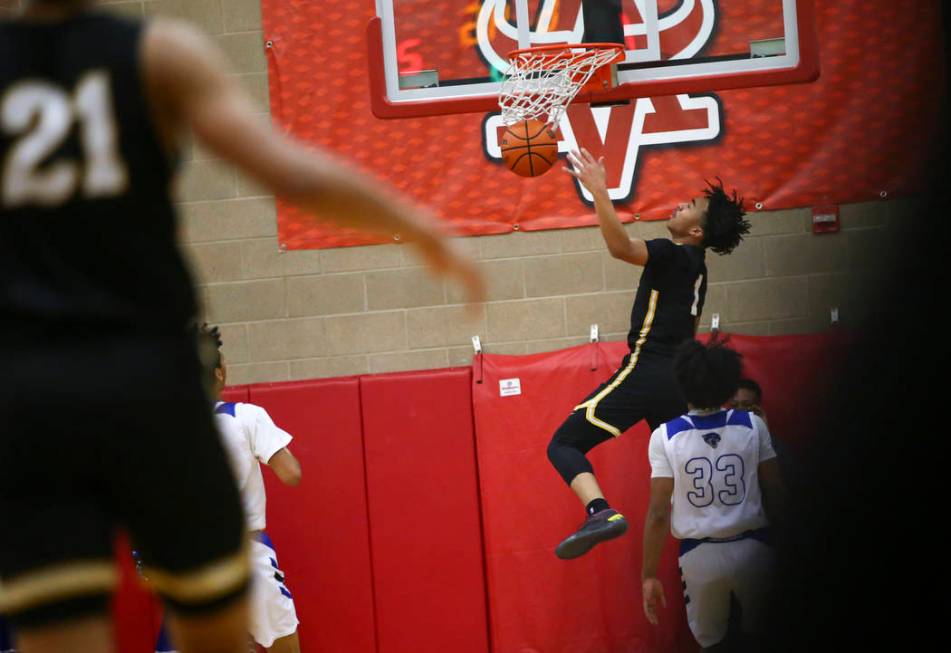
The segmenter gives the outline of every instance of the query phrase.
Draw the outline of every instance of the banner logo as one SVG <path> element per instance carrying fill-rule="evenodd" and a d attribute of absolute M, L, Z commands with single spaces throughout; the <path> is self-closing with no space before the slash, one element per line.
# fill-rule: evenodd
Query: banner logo
<path fill-rule="evenodd" d="M 681 95 L 658 98 L 639 98 L 627 104 L 597 107 L 579 104 L 570 105 L 558 126 L 560 156 L 584 146 L 597 158 L 604 156 L 609 195 L 614 201 L 626 201 L 633 195 L 642 148 L 715 142 L 722 134 L 723 112 L 717 95 Z M 640 21 L 625 18 L 626 63 L 691 58 L 700 53 L 713 37 L 717 9 L 713 0 L 682 0 L 676 8 L 662 16 L 658 16 L 656 0 L 626 0 Z M 509 21 L 506 0 L 484 0 L 476 25 L 477 48 L 491 69 L 504 72 L 508 66 L 507 58 L 498 54 L 516 48 L 517 27 Z M 581 42 L 584 33 L 579 1 L 541 0 L 530 34 L 532 45 Z M 501 162 L 499 142 L 504 126 L 498 113 L 488 114 L 483 124 L 483 144 L 486 157 Z M 575 179 L 578 194 L 588 203 L 594 202 L 591 194 Z M 576 13 L 566 14 L 569 4 L 575 7 Z"/>
<path fill-rule="evenodd" d="M 678 4 L 667 0 L 666 5 L 676 5 L 661 15 L 658 10 L 663 0 L 623 0 L 626 6 L 623 19 L 627 50 L 624 63 L 669 60 L 690 59 L 700 53 L 710 40 L 714 32 L 716 21 L 716 0 L 680 0 Z M 508 68 L 507 53 L 517 47 L 518 33 L 513 10 L 509 5 L 509 0 L 483 0 L 476 22 L 476 42 L 481 55 L 491 68 L 501 73 Z M 580 0 L 540 0 L 529 34 L 530 46 L 582 42 L 584 29 Z"/>

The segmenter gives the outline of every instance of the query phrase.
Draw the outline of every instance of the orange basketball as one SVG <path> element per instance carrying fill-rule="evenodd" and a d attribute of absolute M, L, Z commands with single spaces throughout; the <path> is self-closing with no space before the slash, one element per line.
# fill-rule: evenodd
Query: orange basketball
<path fill-rule="evenodd" d="M 558 142 L 556 135 L 546 123 L 536 120 L 526 120 L 507 127 L 501 138 L 500 145 L 503 159 L 510 170 L 523 177 L 536 177 L 548 171 L 557 160 Z"/>

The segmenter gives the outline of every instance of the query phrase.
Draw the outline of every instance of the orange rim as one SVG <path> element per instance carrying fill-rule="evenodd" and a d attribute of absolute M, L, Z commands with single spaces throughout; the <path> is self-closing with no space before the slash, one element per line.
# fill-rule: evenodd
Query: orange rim
<path fill-rule="evenodd" d="M 521 55 L 526 54 L 545 53 L 551 51 L 565 51 L 578 49 L 597 50 L 615 50 L 615 57 L 604 65 L 616 62 L 624 57 L 625 47 L 622 45 L 614 43 L 583 43 L 579 44 L 551 44 L 515 50 L 511 51 L 508 55 L 509 60 L 513 60 Z M 565 58 L 572 56 L 571 54 L 566 52 L 564 55 Z"/>

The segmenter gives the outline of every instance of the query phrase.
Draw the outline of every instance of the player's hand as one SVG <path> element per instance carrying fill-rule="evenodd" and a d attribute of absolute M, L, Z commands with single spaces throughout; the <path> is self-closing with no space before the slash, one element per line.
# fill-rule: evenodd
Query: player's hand
<path fill-rule="evenodd" d="M 420 254 L 429 268 L 434 271 L 437 275 L 447 277 L 461 284 L 466 292 L 468 309 L 472 317 L 476 317 L 478 305 L 485 301 L 485 295 L 486 291 L 483 276 L 473 261 L 459 251 L 451 241 L 437 237 L 419 239 L 415 244 Z"/>
<path fill-rule="evenodd" d="M 570 165 L 565 167 L 565 171 L 577 179 L 593 194 L 606 191 L 606 174 L 602 157 L 597 160 L 585 149 L 581 148 L 580 152 L 569 152 L 568 157 Z"/>
<path fill-rule="evenodd" d="M 643 608 L 646 618 L 653 625 L 658 625 L 657 607 L 658 603 L 666 609 L 666 600 L 662 583 L 656 578 L 647 578 L 642 581 Z"/>

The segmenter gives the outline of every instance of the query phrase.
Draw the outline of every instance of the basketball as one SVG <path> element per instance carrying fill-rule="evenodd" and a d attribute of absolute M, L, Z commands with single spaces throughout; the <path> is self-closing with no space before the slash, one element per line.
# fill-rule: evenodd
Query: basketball
<path fill-rule="evenodd" d="M 537 120 L 526 120 L 507 127 L 500 141 L 502 156 L 507 167 L 518 175 L 525 177 L 536 177 L 548 171 L 557 160 L 558 140 L 553 130 L 544 122 Z"/>

